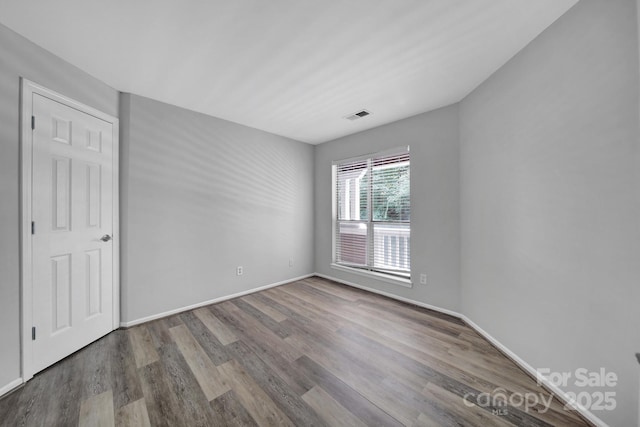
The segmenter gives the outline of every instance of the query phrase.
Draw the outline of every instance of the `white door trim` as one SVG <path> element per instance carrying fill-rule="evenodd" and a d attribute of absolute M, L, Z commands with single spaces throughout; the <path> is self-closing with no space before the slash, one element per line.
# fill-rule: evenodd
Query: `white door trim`
<path fill-rule="evenodd" d="M 73 100 L 30 81 L 26 79 L 21 79 L 20 150 L 21 182 L 20 186 L 21 202 L 20 228 L 21 232 L 21 367 L 23 383 L 32 378 L 34 373 L 32 362 L 33 348 L 31 335 L 33 321 L 32 304 L 32 260 L 31 229 L 32 207 L 32 125 L 31 120 L 33 108 L 33 95 L 38 94 L 67 106 L 105 121 L 112 124 L 113 134 L 113 238 L 113 317 L 112 331 L 119 327 L 120 317 L 119 230 L 119 119 Z"/>

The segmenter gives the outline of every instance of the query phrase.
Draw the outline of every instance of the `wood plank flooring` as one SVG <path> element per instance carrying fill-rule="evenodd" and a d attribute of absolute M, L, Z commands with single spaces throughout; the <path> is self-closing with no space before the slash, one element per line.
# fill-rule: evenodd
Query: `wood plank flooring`
<path fill-rule="evenodd" d="M 403 426 L 590 426 L 575 413 L 564 410 L 561 402 L 554 399 L 548 409 L 541 403 L 527 409 L 519 397 L 543 396 L 547 400 L 550 394 L 461 320 L 315 277 L 228 301 L 114 332 L 38 374 L 22 388 L 0 399 L 0 426 Z M 485 402 L 484 397 L 496 396 L 499 391 L 513 403 L 502 407 L 501 400 Z"/>

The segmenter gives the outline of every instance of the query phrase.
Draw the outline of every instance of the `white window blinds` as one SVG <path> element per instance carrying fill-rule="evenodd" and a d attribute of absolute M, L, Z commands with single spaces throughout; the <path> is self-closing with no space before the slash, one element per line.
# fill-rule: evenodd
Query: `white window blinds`
<path fill-rule="evenodd" d="M 407 277 L 410 275 L 410 157 L 407 148 L 396 152 L 376 155 L 363 159 L 339 161 L 334 163 L 335 200 L 334 247 L 334 262 L 341 265 Z"/>

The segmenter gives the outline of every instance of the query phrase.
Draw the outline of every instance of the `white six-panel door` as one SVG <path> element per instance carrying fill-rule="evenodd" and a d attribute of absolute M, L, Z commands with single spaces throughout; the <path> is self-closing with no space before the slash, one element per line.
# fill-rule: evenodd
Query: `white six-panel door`
<path fill-rule="evenodd" d="M 31 311 L 33 334 L 30 338 L 31 356 L 29 375 L 38 372 L 108 333 L 114 329 L 114 282 L 114 198 L 117 193 L 114 181 L 114 124 L 41 94 L 33 93 L 31 98 L 33 122 L 31 146 L 31 220 L 33 224 L 30 237 L 31 259 Z"/>

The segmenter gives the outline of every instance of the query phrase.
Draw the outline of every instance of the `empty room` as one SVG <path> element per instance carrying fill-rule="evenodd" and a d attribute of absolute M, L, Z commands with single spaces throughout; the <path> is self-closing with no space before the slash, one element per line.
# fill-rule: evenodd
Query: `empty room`
<path fill-rule="evenodd" d="M 0 0 L 0 426 L 640 426 L 640 0 L 212 0 L 160 1 Z"/>

